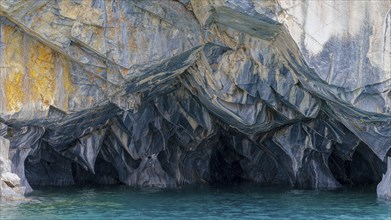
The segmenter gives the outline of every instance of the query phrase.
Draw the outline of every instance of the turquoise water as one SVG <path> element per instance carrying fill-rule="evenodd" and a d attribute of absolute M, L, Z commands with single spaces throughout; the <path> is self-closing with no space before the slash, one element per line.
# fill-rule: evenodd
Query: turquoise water
<path fill-rule="evenodd" d="M 341 189 L 332 191 L 310 190 L 301 190 L 285 188 L 265 187 L 259 187 L 252 185 L 242 185 L 227 187 L 213 187 L 209 186 L 197 187 L 185 187 L 177 189 L 136 189 L 123 186 L 99 187 L 80 187 L 46 188 L 35 191 L 27 196 L 32 201 L 15 204 L 0 203 L 0 219 L 124 219 L 289 219 L 391 219 L 391 203 L 377 199 L 374 187 L 364 190 L 359 188 Z"/>

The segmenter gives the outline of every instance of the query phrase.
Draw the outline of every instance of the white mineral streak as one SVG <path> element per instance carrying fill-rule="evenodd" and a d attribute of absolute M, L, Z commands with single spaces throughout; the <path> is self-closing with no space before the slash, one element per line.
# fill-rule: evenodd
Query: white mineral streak
<path fill-rule="evenodd" d="M 11 200 L 17 200 L 23 198 L 22 196 L 23 192 L 22 193 L 22 188 L 19 187 L 20 182 L 20 178 L 15 174 L 11 172 L 11 162 L 8 158 L 9 148 L 9 140 L 6 139 L 0 136 L 0 199 Z"/>
<path fill-rule="evenodd" d="M 386 199 L 391 200 L 391 157 L 388 157 L 387 166 L 387 171 L 383 176 L 382 181 L 378 184 L 377 189 L 377 193 L 378 197 Z"/>
<path fill-rule="evenodd" d="M 382 70 L 381 75 L 377 82 L 382 82 L 391 78 L 391 8 L 391 0 L 377 1 L 350 1 L 328 0 L 301 1 L 291 0 L 277 0 L 282 10 L 278 17 L 279 22 L 284 23 L 292 37 L 297 43 L 300 48 L 309 52 L 307 60 L 311 60 L 311 57 L 318 55 L 324 50 L 325 45 L 332 37 L 337 41 L 353 41 L 365 32 L 372 32 L 369 39 L 369 50 L 362 54 L 367 57 L 372 65 Z M 364 72 L 356 72 L 351 73 L 358 81 L 365 78 L 360 75 L 366 73 Z M 365 46 L 357 42 L 356 48 Z M 362 85 L 367 82 L 361 82 Z M 325 59 L 324 62 L 329 62 Z"/>

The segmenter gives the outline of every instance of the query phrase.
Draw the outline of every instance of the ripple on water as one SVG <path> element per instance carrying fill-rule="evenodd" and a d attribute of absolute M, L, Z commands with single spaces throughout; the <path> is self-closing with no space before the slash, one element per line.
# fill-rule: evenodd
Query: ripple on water
<path fill-rule="evenodd" d="M 169 218 L 188 219 L 280 219 L 288 218 L 299 219 L 391 219 L 391 203 L 384 200 L 377 199 L 375 191 L 373 187 L 364 190 L 360 188 L 346 188 L 332 191 L 320 190 L 302 190 L 273 187 L 261 187 L 253 185 L 240 185 L 242 186 L 222 187 L 211 186 L 185 187 L 174 189 L 136 189 L 123 186 L 99 187 L 67 187 L 57 188 L 49 187 L 36 190 L 28 196 L 30 202 L 14 203 L 0 203 L 0 219 L 125 219 L 165 219 Z"/>

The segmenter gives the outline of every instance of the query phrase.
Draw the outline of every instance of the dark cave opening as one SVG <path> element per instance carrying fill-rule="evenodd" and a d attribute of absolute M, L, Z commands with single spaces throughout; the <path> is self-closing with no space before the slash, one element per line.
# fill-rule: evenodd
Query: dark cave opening
<path fill-rule="evenodd" d="M 209 164 L 210 174 L 211 183 L 217 185 L 234 185 L 242 183 L 247 181 L 243 177 L 244 171 L 241 165 L 241 160 L 244 160 L 243 156 L 239 154 L 235 151 L 227 140 L 224 136 L 220 136 L 219 141 L 219 146 L 213 150 L 210 160 Z"/>
<path fill-rule="evenodd" d="M 361 142 L 356 149 L 353 154 L 351 160 L 347 160 L 343 159 L 339 156 L 333 152 L 330 156 L 328 161 L 329 167 L 335 178 L 338 182 L 345 186 L 367 186 L 377 184 L 381 181 L 382 177 L 386 170 L 386 164 L 378 158 L 375 154 L 365 143 Z"/>
<path fill-rule="evenodd" d="M 60 154 L 47 146 L 43 146 L 40 151 L 33 155 L 28 156 L 25 161 L 25 174 L 28 182 L 32 188 L 43 186 L 57 186 L 80 185 L 116 185 L 121 184 L 117 171 L 112 164 L 104 159 L 101 153 L 99 153 L 96 159 L 94 170 L 94 172 L 86 169 L 78 163 Z"/>
<path fill-rule="evenodd" d="M 135 160 L 125 152 L 122 156 L 122 160 L 108 157 L 108 152 L 113 155 L 114 144 L 107 139 L 97 155 L 93 171 L 86 167 L 76 156 L 72 157 L 68 154 L 62 154 L 46 143 L 42 141 L 40 149 L 32 155 L 29 155 L 24 162 L 25 168 L 25 174 L 27 181 L 33 189 L 39 187 L 45 186 L 94 185 L 118 185 L 122 184 L 129 185 L 129 181 L 132 177 L 129 173 L 129 169 L 123 168 L 130 165 L 133 169 L 131 171 L 136 173 L 139 168 L 143 169 L 140 160 Z M 198 146 L 196 151 L 192 150 L 183 150 L 191 147 L 176 146 L 172 141 L 168 148 L 160 152 L 156 158 L 150 155 L 145 157 L 144 159 L 151 162 L 157 160 L 162 169 L 156 173 L 160 176 L 162 171 L 171 177 L 175 176 L 179 169 L 183 176 L 184 181 L 177 185 L 186 184 L 234 185 L 250 182 L 247 178 L 242 163 L 245 158 L 236 151 L 226 136 L 218 135 L 208 140 L 206 140 Z M 184 162 L 189 158 L 194 158 L 188 162 Z M 147 186 L 152 186 L 157 185 L 153 183 Z M 126 176 L 121 179 L 120 175 Z M 147 172 L 149 175 L 155 175 Z M 181 151 L 185 152 L 177 154 Z M 124 163 L 123 158 L 126 158 Z"/>
<path fill-rule="evenodd" d="M 25 159 L 25 175 L 28 182 L 33 188 L 45 186 L 63 186 L 74 185 L 87 186 L 110 185 L 124 185 L 153 187 L 158 186 L 166 187 L 188 184 L 235 185 L 250 183 L 255 183 L 261 186 L 286 186 L 304 188 L 311 186 L 313 179 L 316 174 L 311 166 L 301 169 L 297 175 L 296 186 L 294 181 L 290 181 L 284 166 L 274 158 L 250 143 L 246 145 L 243 137 L 236 133 L 228 132 L 221 132 L 220 134 L 205 140 L 193 150 L 194 146 L 179 146 L 170 141 L 168 147 L 156 155 L 150 155 L 136 161 L 126 151 L 118 151 L 114 142 L 106 138 L 95 159 L 93 169 L 89 168 L 78 157 L 67 154 L 62 154 L 46 143 L 42 141 L 39 150 Z M 336 180 L 343 186 L 368 186 L 380 183 L 386 168 L 385 163 L 378 158 L 368 146 L 361 142 L 355 150 L 350 160 L 341 158 L 334 150 L 328 158 L 328 167 Z M 309 181 L 308 185 L 297 186 L 297 182 Z M 323 156 L 319 153 L 319 158 L 315 156 L 320 162 Z"/>

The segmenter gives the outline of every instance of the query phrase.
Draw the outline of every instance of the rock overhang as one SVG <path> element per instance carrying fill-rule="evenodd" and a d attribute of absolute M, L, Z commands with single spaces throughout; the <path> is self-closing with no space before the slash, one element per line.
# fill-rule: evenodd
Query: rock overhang
<path fill-rule="evenodd" d="M 294 16 L 284 4 L 226 1 L 193 1 L 184 7 L 180 2 L 162 1 L 158 4 L 148 1 L 110 5 L 103 1 L 98 4 L 62 2 L 41 1 L 42 5 L 27 1 L 14 5 L 2 5 L 1 11 L 11 21 L 1 20 L 2 40 L 7 39 L 2 48 L 2 64 L 8 65 L 13 62 L 12 68 L 2 71 L 3 88 L 11 87 L 2 91 L 2 122 L 12 129 L 10 158 L 14 160 L 12 171 L 21 176 L 22 184 L 29 186 L 24 173 L 26 159 L 29 171 L 41 174 L 47 167 L 42 161 L 53 163 L 50 158 L 55 158 L 74 173 L 59 165 L 54 165 L 53 172 L 64 171 L 64 181 L 52 181 L 49 174 L 47 184 L 60 184 L 81 183 L 99 179 L 96 175 L 105 175 L 102 182 L 149 186 L 173 186 L 186 183 L 221 182 L 242 179 L 268 184 L 288 184 L 300 187 L 326 188 L 339 186 L 342 178 L 352 178 L 329 167 L 337 167 L 339 160 L 350 161 L 356 151 L 361 155 L 363 144 L 381 160 L 385 161 L 391 145 L 389 101 L 389 69 L 387 65 L 387 51 L 382 56 L 385 63 L 381 69 L 377 59 L 375 68 L 363 54 L 372 52 L 368 38 L 374 35 L 370 25 L 388 24 L 375 16 L 356 33 L 366 32 L 356 40 L 365 45 L 357 52 L 352 46 L 355 38 L 332 37 L 323 47 L 323 54 L 316 56 L 310 54 L 305 40 L 298 38 L 295 31 L 304 32 L 313 30 L 306 26 L 299 30 L 286 25 L 284 15 Z M 372 182 L 379 182 L 379 170 L 384 171 L 385 163 L 376 162 L 366 175 L 373 175 Z M 81 15 L 73 16 L 68 7 L 96 12 L 92 18 Z M 350 62 L 359 70 L 357 80 L 343 68 Z M 75 174 L 91 172 L 89 179 L 77 179 Z M 337 50 L 335 45 L 352 50 L 352 54 L 344 56 L 344 50 Z M 337 83 L 343 74 L 347 74 L 353 80 Z M 387 31 L 383 32 L 385 49 L 390 37 Z M 379 7 L 364 3 L 367 11 Z M 135 30 L 120 26 L 121 22 L 132 26 Z M 371 77 L 360 77 L 369 70 Z M 111 14 L 107 10 L 116 7 L 117 11 Z M 33 174 L 30 181 L 39 184 Z M 15 54 L 11 51 L 15 47 L 20 49 Z M 113 166 L 117 173 L 108 172 Z M 51 149 L 46 153 L 38 149 Z M 225 171 L 233 169 L 235 175 Z M 128 23 L 121 16 L 131 19 Z M 34 72 L 29 69 L 42 68 Z"/>

